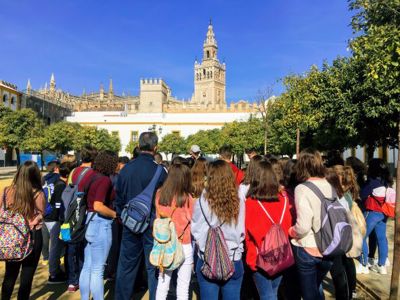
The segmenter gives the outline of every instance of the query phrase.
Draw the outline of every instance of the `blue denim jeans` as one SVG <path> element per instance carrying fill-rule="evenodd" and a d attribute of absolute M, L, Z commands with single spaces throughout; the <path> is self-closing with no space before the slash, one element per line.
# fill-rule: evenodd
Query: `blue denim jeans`
<path fill-rule="evenodd" d="M 331 260 L 324 258 L 316 257 L 312 256 L 305 251 L 304 248 L 300 247 L 293 246 L 293 252 L 295 259 L 298 271 L 299 279 L 303 300 L 324 300 L 324 295 L 322 287 L 322 282 L 324 278 L 329 271 L 333 263 Z"/>
<path fill-rule="evenodd" d="M 60 222 L 52 221 L 54 222 L 45 222 L 45 226 L 46 226 L 49 232 L 50 236 L 49 262 L 49 272 L 50 276 L 56 276 L 60 271 L 60 259 L 62 248 L 64 247 L 64 243 L 63 241 L 59 239 L 60 229 Z"/>
<path fill-rule="evenodd" d="M 150 264 L 149 256 L 153 246 L 152 225 L 142 234 L 134 234 L 123 225 L 122 237 L 117 272 L 115 291 L 115 299 L 122 300 L 130 300 L 133 294 L 133 290 L 137 274 L 140 266 L 143 252 L 145 256 L 146 269 L 148 276 L 149 299 L 154 300 L 157 286 L 156 268 Z"/>
<path fill-rule="evenodd" d="M 89 222 L 86 229 L 85 238 L 87 242 L 84 253 L 84 262 L 79 281 L 81 297 L 84 300 L 89 300 L 90 292 L 94 300 L 99 300 L 104 298 L 104 287 L 103 278 L 105 266 L 111 245 L 112 239 L 111 226 L 112 220 L 103 218 L 96 214 L 90 221 L 92 213 L 89 213 L 87 218 Z"/>
<path fill-rule="evenodd" d="M 79 279 L 80 273 L 82 269 L 84 256 L 84 242 L 81 242 L 77 243 L 66 243 L 66 253 L 67 253 L 66 257 L 67 261 L 66 266 L 66 271 L 68 275 L 68 284 L 71 285 L 78 285 L 79 283 Z"/>
<path fill-rule="evenodd" d="M 382 212 L 368 211 L 364 212 L 366 220 L 367 229 L 366 231 L 366 235 L 363 241 L 363 246 L 361 258 L 361 263 L 366 267 L 368 260 L 368 253 L 369 249 L 367 243 L 367 239 L 374 229 L 375 231 L 378 247 L 378 264 L 381 266 L 385 265 L 386 260 L 388 255 L 388 243 L 386 235 L 386 226 L 387 218 Z"/>
<path fill-rule="evenodd" d="M 258 293 L 260 300 L 277 300 L 278 298 L 277 293 L 278 295 L 278 290 L 280 283 L 282 279 L 282 275 L 275 277 L 269 277 L 266 273 L 261 271 L 258 271 L 253 273 L 253 279 L 255 283 Z"/>
<path fill-rule="evenodd" d="M 240 300 L 240 294 L 244 271 L 242 260 L 236 261 L 234 262 L 235 272 L 229 280 L 225 281 L 214 281 L 204 277 L 201 271 L 201 268 L 204 262 L 199 257 L 197 260 L 196 269 L 197 279 L 199 284 L 200 290 L 200 299 L 219 299 L 219 292 L 221 292 L 223 300 Z"/>

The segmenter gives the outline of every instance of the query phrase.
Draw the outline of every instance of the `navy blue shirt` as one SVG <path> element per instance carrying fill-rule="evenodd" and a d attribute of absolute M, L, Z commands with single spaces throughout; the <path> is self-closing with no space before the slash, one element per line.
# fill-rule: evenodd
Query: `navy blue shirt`
<path fill-rule="evenodd" d="M 387 186 L 387 184 L 385 181 L 378 177 L 379 178 L 369 178 L 366 183 L 362 188 L 360 192 L 360 197 L 362 201 L 365 201 L 372 193 L 374 189 L 383 186 Z"/>
<path fill-rule="evenodd" d="M 115 188 L 116 190 L 116 198 L 114 202 L 117 214 L 120 216 L 125 205 L 128 201 L 141 193 L 145 189 L 152 179 L 155 174 L 158 165 L 151 154 L 147 153 L 141 153 L 137 158 L 125 165 L 125 167 L 120 171 Z M 154 195 L 158 188 L 162 186 L 167 177 L 167 171 L 163 168 L 155 189 L 153 197 L 153 208 L 154 206 Z M 153 213 L 154 215 L 154 208 Z"/>
<path fill-rule="evenodd" d="M 52 172 L 47 173 L 43 178 L 42 177 L 43 182 L 49 184 L 47 185 L 51 184 L 55 184 L 60 178 L 60 174 Z"/>

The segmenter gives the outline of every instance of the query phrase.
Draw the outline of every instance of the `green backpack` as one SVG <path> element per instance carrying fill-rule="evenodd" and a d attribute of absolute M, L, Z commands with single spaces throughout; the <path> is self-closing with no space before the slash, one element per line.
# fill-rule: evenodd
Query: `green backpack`
<path fill-rule="evenodd" d="M 185 259 L 182 245 L 179 239 L 184 235 L 185 229 L 178 239 L 174 223 L 170 217 L 165 218 L 156 218 L 153 225 L 153 232 L 154 242 L 152 250 L 150 253 L 150 263 L 154 266 L 158 267 L 162 273 L 165 270 L 175 270 L 181 266 Z M 189 224 L 185 227 L 186 229 Z"/>

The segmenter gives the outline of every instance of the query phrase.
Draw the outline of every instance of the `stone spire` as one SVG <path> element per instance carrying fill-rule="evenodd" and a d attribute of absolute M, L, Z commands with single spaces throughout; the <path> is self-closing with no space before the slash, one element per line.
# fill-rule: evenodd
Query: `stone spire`
<path fill-rule="evenodd" d="M 100 85 L 100 91 L 99 96 L 100 100 L 103 100 L 104 98 L 104 87 L 102 83 Z"/>
<path fill-rule="evenodd" d="M 56 86 L 55 80 L 54 73 L 51 74 L 50 85 L 50 92 L 53 93 L 55 92 Z"/>
<path fill-rule="evenodd" d="M 109 95 L 108 95 L 110 100 L 113 99 L 114 95 L 113 88 L 113 83 L 112 79 L 110 79 L 109 86 Z"/>
<path fill-rule="evenodd" d="M 218 48 L 217 43 L 213 29 L 213 26 L 210 19 L 210 21 L 207 32 L 206 37 L 206 38 L 203 45 L 203 60 L 212 59 L 217 59 L 217 50 Z"/>
<path fill-rule="evenodd" d="M 30 79 L 28 79 L 27 85 L 26 89 L 28 95 L 29 93 L 30 95 L 32 87 L 31 86 Z"/>

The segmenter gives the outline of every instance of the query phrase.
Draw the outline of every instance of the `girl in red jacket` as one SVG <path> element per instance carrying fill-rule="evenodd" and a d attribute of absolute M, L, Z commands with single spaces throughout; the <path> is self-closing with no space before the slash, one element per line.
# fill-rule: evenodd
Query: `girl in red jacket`
<path fill-rule="evenodd" d="M 282 221 L 281 225 L 284 231 L 287 235 L 292 222 L 288 200 L 285 192 L 281 189 L 276 176 L 270 163 L 266 161 L 259 161 L 255 167 L 255 175 L 251 181 L 249 190 L 247 194 L 245 222 L 246 236 L 246 246 L 247 250 L 246 263 L 253 272 L 253 278 L 259 294 L 260 300 L 269 299 L 277 299 L 277 294 L 279 285 L 282 278 L 281 273 L 271 278 L 266 272 L 256 267 L 257 254 L 262 244 L 263 239 L 272 226 L 272 222 L 267 215 L 267 212 L 275 223 L 279 223 L 282 216 Z"/>

